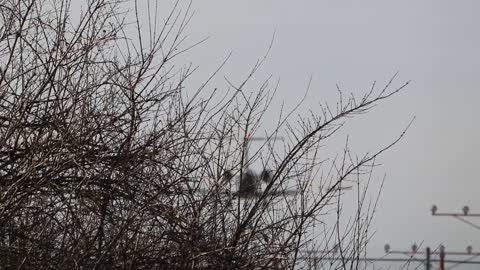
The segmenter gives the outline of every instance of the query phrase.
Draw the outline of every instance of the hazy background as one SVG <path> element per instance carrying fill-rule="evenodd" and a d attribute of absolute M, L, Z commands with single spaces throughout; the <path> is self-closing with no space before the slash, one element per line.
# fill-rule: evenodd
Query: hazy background
<path fill-rule="evenodd" d="M 304 92 L 311 74 L 313 79 L 306 107 L 315 110 L 317 103 L 336 98 L 336 83 L 346 92 L 365 93 L 375 79 L 382 85 L 396 72 L 400 71 L 395 86 L 411 79 L 411 85 L 398 95 L 385 102 L 370 113 L 352 122 L 348 129 L 352 139 L 352 148 L 358 153 L 376 149 L 394 139 L 415 115 L 416 120 L 405 138 L 380 159 L 383 166 L 376 171 L 379 178 L 386 172 L 387 178 L 373 228 L 376 233 L 369 248 L 369 255 L 383 255 L 383 245 L 388 242 L 395 249 L 408 250 L 414 242 L 435 248 L 442 242 L 449 251 L 464 251 L 467 245 L 472 245 L 475 251 L 480 251 L 480 231 L 448 217 L 432 217 L 429 210 L 432 204 L 438 204 L 439 211 L 460 212 L 463 205 L 469 205 L 472 213 L 480 213 L 478 155 L 480 148 L 480 126 L 477 119 L 480 112 L 478 105 L 480 77 L 480 31 L 479 1 L 330 1 L 247 1 L 204 0 L 193 2 L 194 17 L 187 31 L 191 42 L 209 36 L 208 41 L 187 54 L 189 60 L 201 67 L 191 80 L 200 81 L 217 67 L 229 52 L 233 52 L 232 57 L 220 74 L 238 82 L 246 75 L 257 59 L 263 56 L 275 30 L 274 45 L 266 63 L 257 76 L 262 79 L 271 74 L 280 81 L 277 99 L 279 104 L 283 99 L 292 106 Z M 460 266 L 456 269 L 477 269 Z M 471 220 L 480 224 L 480 218 Z"/>

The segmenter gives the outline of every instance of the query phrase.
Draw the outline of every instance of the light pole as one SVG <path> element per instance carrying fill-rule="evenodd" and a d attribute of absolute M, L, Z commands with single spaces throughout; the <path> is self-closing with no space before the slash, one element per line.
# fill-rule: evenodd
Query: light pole
<path fill-rule="evenodd" d="M 390 254 L 403 254 L 411 257 L 409 258 L 411 259 L 417 254 L 425 254 L 426 258 L 425 259 L 425 264 L 426 270 L 430 270 L 431 268 L 431 251 L 429 247 L 427 247 L 425 252 L 422 252 L 418 250 L 418 246 L 415 242 L 412 246 L 410 251 L 391 250 L 390 244 L 386 244 L 384 247 L 385 253 Z"/>
<path fill-rule="evenodd" d="M 440 245 L 440 270 L 445 270 L 445 247 L 442 245 Z"/>
<path fill-rule="evenodd" d="M 429 247 L 427 247 L 426 250 L 426 260 L 425 267 L 426 265 L 426 270 L 430 270 L 431 268 L 430 255 L 431 257 L 431 251 Z"/>
<path fill-rule="evenodd" d="M 466 252 L 457 251 L 447 252 L 444 245 L 438 245 L 438 251 L 431 251 L 430 247 L 427 247 L 425 252 L 419 251 L 417 245 L 413 243 L 411 250 L 391 250 L 390 244 L 386 244 L 384 247 L 385 252 L 388 254 L 401 254 L 405 255 L 410 256 L 410 260 L 414 261 L 418 261 L 417 259 L 413 259 L 415 255 L 425 255 L 425 264 L 426 270 L 431 270 L 431 262 L 434 261 L 439 263 L 439 270 L 445 270 L 445 263 L 453 263 L 460 264 L 464 263 L 466 264 L 474 262 L 467 260 L 446 260 L 446 255 L 468 256 L 475 257 L 480 256 L 480 252 L 473 252 L 473 248 L 467 245 Z M 439 256 L 439 260 L 432 260 L 431 255 L 438 254 Z M 480 263 L 479 261 L 475 263 Z"/>
<path fill-rule="evenodd" d="M 464 218 L 469 217 L 480 217 L 480 213 L 470 213 L 470 209 L 469 206 L 465 206 L 462 208 L 462 212 L 457 213 L 453 212 L 442 212 L 438 213 L 438 208 L 435 204 L 431 208 L 432 217 L 433 216 L 446 216 L 453 217 L 470 226 L 478 230 L 480 230 L 480 226 Z"/>

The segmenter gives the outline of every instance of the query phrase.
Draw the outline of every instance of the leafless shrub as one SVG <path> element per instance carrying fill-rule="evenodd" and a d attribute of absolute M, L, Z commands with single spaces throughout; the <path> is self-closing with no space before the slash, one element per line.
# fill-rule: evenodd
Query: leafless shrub
<path fill-rule="evenodd" d="M 0 262 L 2 269 L 261 269 L 308 267 L 299 251 L 314 243 L 327 246 L 336 245 L 341 258 L 360 258 L 368 239 L 367 229 L 375 206 L 363 206 L 366 197 L 361 179 L 369 179 L 376 157 L 397 142 L 357 159 L 345 148 L 341 157 L 332 159 L 319 158 L 319 146 L 337 131 L 348 117 L 367 112 L 371 107 L 401 90 L 404 85 L 391 91 L 389 82 L 384 89 L 370 91 L 360 98 L 340 96 L 336 108 L 322 107 L 319 113 L 304 119 L 295 126 L 289 124 L 290 114 L 280 117 L 277 129 L 270 133 L 262 144 L 263 151 L 249 156 L 245 145 L 260 129 L 260 120 L 272 101 L 273 91 L 267 81 L 253 93 L 243 89 L 263 60 L 258 63 L 246 79 L 226 94 L 219 91 L 205 92 L 204 85 L 194 91 L 185 88 L 185 81 L 193 71 L 189 65 L 177 69 L 170 61 L 192 47 L 185 43 L 183 33 L 192 13 L 177 4 L 166 18 L 149 17 L 148 25 L 142 28 L 136 1 L 130 13 L 123 11 L 126 4 L 116 0 L 87 1 L 79 18 L 72 18 L 71 1 L 5 0 L 0 2 Z M 340 202 L 341 188 L 346 179 L 355 179 L 359 191 L 357 212 L 345 231 L 340 225 Z M 333 210 L 338 218 L 326 235 L 312 239 L 315 224 L 322 224 L 321 215 Z M 254 192 L 246 194 L 236 188 L 237 182 L 247 177 L 256 179 Z M 261 160 L 270 173 L 254 174 L 246 169 L 256 160 Z M 275 150 L 279 135 L 287 138 L 282 152 Z M 336 264 L 343 269 L 359 267 L 346 259 Z M 329 172 L 318 182 L 314 173 L 325 169 Z M 156 14 L 158 2 L 151 2 L 149 14 Z M 287 191 L 293 185 L 296 192 Z"/>

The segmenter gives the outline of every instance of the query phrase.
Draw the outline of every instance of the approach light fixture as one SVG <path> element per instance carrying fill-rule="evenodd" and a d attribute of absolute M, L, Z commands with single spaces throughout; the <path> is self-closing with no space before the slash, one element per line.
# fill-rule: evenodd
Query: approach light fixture
<path fill-rule="evenodd" d="M 462 209 L 464 215 L 468 215 L 469 209 L 469 207 L 468 206 L 464 206 Z"/>
<path fill-rule="evenodd" d="M 438 209 L 436 205 L 433 205 L 431 208 L 432 215 L 435 215 Z"/>
<path fill-rule="evenodd" d="M 384 249 L 386 253 L 389 253 L 390 249 L 390 245 L 389 244 L 385 244 Z"/>

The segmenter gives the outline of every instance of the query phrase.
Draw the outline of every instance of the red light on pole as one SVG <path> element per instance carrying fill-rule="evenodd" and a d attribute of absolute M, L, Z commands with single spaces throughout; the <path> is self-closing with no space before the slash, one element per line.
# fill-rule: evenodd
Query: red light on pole
<path fill-rule="evenodd" d="M 442 245 L 441 244 L 439 248 L 440 250 L 440 267 L 439 269 L 441 270 L 445 270 L 445 263 L 444 265 L 445 257 L 445 247 Z"/>

